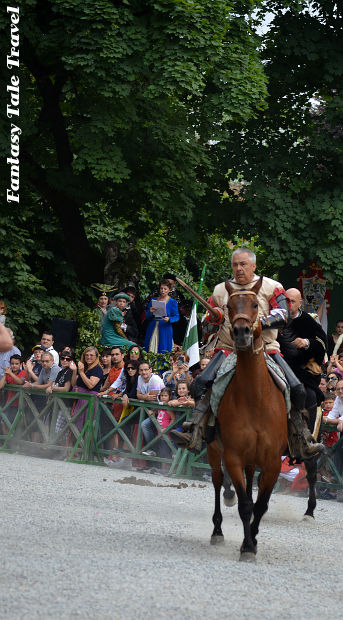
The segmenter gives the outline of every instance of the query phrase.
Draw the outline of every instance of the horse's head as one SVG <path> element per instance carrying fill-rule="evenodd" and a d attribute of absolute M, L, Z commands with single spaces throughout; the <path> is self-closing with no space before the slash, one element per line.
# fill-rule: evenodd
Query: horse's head
<path fill-rule="evenodd" d="M 254 341 L 261 333 L 262 328 L 261 323 L 258 319 L 258 303 L 257 296 L 262 284 L 262 276 L 251 289 L 234 289 L 230 282 L 226 280 L 225 287 L 229 294 L 228 307 L 228 312 L 230 321 L 232 328 L 232 337 L 237 350 L 246 350 L 252 346 Z"/>

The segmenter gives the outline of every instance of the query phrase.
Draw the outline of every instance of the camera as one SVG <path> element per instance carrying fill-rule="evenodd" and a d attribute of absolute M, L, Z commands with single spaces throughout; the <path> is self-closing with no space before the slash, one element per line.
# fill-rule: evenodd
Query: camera
<path fill-rule="evenodd" d="M 185 360 L 186 359 L 182 356 L 180 356 L 177 362 L 177 366 L 182 366 L 184 364 Z"/>

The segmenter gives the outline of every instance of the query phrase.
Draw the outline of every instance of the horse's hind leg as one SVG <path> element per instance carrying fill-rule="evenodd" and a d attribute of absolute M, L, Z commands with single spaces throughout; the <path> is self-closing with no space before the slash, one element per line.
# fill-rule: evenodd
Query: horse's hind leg
<path fill-rule="evenodd" d="M 208 445 L 207 449 L 208 459 L 210 465 L 212 469 L 212 481 L 215 492 L 215 510 L 212 519 L 214 526 L 213 532 L 211 536 L 211 544 L 219 544 L 224 542 L 224 538 L 221 527 L 223 518 L 222 519 L 220 496 L 221 488 L 223 481 L 223 473 L 221 465 L 221 455 Z"/>
<path fill-rule="evenodd" d="M 253 479 L 255 470 L 255 466 L 247 466 L 245 470 L 246 480 L 246 492 L 248 497 L 252 502 L 252 495 Z"/>
<path fill-rule="evenodd" d="M 309 485 L 309 492 L 308 505 L 303 520 L 310 520 L 314 519 L 314 512 L 316 505 L 315 485 L 317 478 L 317 456 L 310 459 L 304 461 L 305 466 L 307 475 L 306 475 Z"/>
<path fill-rule="evenodd" d="M 225 466 L 224 462 L 222 462 L 224 477 L 223 481 L 224 491 L 223 496 L 225 505 L 230 507 L 234 506 L 237 502 L 237 496 L 234 489 L 232 487 L 232 482 L 230 477 L 225 467 Z"/>
<path fill-rule="evenodd" d="M 259 487 L 258 496 L 253 508 L 254 517 L 251 526 L 251 535 L 256 553 L 257 547 L 257 539 L 256 539 L 259 529 L 259 525 L 262 518 L 268 509 L 269 500 L 280 471 L 280 467 L 272 470 L 273 471 L 262 472 Z"/>

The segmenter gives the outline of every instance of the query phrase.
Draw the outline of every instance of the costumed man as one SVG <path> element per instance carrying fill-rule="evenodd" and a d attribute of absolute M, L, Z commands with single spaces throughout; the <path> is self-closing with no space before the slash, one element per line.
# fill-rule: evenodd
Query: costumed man
<path fill-rule="evenodd" d="M 265 352 L 271 356 L 275 362 L 282 366 L 291 389 L 291 398 L 294 410 L 291 414 L 291 419 L 296 418 L 297 437 L 301 452 L 302 458 L 309 458 L 321 452 L 323 448 L 322 444 L 314 443 L 312 436 L 304 420 L 306 393 L 302 384 L 280 355 L 280 346 L 277 340 L 278 329 L 285 326 L 290 319 L 290 311 L 287 296 L 281 284 L 267 277 L 263 277 L 262 285 L 257 295 L 258 305 L 258 315 L 262 324 L 262 335 Z M 231 334 L 231 326 L 228 314 L 228 293 L 225 287 L 225 281 L 216 286 L 210 299 L 210 304 L 215 310 L 207 314 L 207 320 L 219 326 L 217 336 L 213 339 L 214 355 L 205 369 L 193 382 L 193 395 L 196 402 L 192 418 L 183 424 L 184 432 L 172 431 L 172 436 L 180 447 L 186 448 L 196 453 L 200 452 L 206 428 L 210 403 L 212 385 L 218 370 L 226 356 L 234 351 L 234 345 Z M 252 251 L 246 248 L 239 248 L 232 254 L 232 265 L 233 277 L 230 283 L 235 290 L 250 290 L 259 278 L 255 273 L 256 265 L 256 256 Z M 214 438 L 208 437 L 209 442 Z"/>
<path fill-rule="evenodd" d="M 123 348 L 124 346 L 128 347 L 136 343 L 133 342 L 128 339 L 125 332 L 127 327 L 124 317 L 124 310 L 130 298 L 126 293 L 121 292 L 115 295 L 113 298 L 115 304 L 107 313 L 104 322 L 100 342 L 103 346 L 112 348 L 115 347 Z"/>
<path fill-rule="evenodd" d="M 295 288 L 291 288 L 286 291 L 290 305 L 291 322 L 279 330 L 278 339 L 283 357 L 292 370 L 299 381 L 303 384 L 305 392 L 305 406 L 309 416 L 310 428 L 315 427 L 317 407 L 324 400 L 324 396 L 319 387 L 321 375 L 321 367 L 323 363 L 327 347 L 327 338 L 324 331 L 311 315 L 301 310 L 302 302 L 301 292 Z"/>
<path fill-rule="evenodd" d="M 96 283 L 91 285 L 97 292 L 98 296 L 98 300 L 97 304 L 93 310 L 98 314 L 100 321 L 100 333 L 102 333 L 103 326 L 104 324 L 110 298 L 109 296 L 113 291 L 118 290 L 108 285 Z"/>

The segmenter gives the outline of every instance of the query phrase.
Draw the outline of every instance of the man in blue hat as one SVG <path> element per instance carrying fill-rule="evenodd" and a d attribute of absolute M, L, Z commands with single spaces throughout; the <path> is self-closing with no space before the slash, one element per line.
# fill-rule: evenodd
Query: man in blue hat
<path fill-rule="evenodd" d="M 122 292 L 117 294 L 113 297 L 114 305 L 107 313 L 104 320 L 102 332 L 102 336 L 100 342 L 104 347 L 114 347 L 114 346 L 122 348 L 126 345 L 128 347 L 135 343 L 129 340 L 128 339 L 125 332 L 127 327 L 124 318 L 124 310 L 130 298 L 126 293 Z"/>

